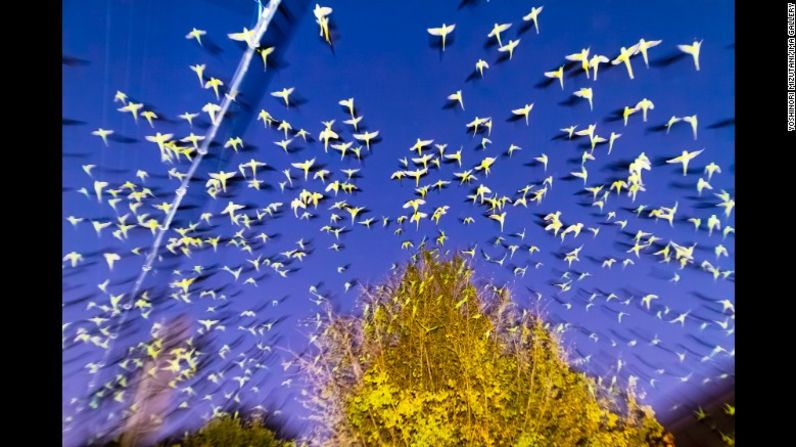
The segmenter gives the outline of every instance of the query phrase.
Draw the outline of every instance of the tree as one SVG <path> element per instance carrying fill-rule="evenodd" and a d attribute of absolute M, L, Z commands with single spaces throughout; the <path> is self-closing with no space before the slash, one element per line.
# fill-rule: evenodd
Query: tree
<path fill-rule="evenodd" d="M 246 421 L 236 416 L 225 415 L 211 420 L 195 433 L 189 434 L 184 438 L 178 441 L 167 441 L 158 445 L 162 447 L 290 447 L 295 447 L 295 443 L 278 439 L 275 433 L 253 419 Z"/>
<path fill-rule="evenodd" d="M 471 280 L 474 272 L 462 258 L 446 259 L 436 252 L 424 251 L 407 267 L 384 284 L 365 289 L 361 300 L 362 316 L 341 316 L 327 310 L 327 321 L 314 343 L 317 351 L 301 360 L 310 383 L 307 402 L 320 426 L 313 435 L 319 445 L 455 446 L 674 446 L 671 435 L 665 434 L 650 408 L 637 404 L 632 388 L 620 393 L 599 387 L 594 380 L 568 366 L 557 339 L 538 315 L 513 305 L 507 289 L 489 285 L 476 289 Z"/>
<path fill-rule="evenodd" d="M 210 419 L 207 423 L 194 432 L 187 432 L 179 438 L 171 438 L 157 443 L 155 447 L 298 447 L 294 441 L 280 439 L 274 431 L 263 424 L 260 418 L 255 416 L 245 417 L 239 416 L 238 411 L 231 415 L 227 413 Z M 123 445 L 123 440 L 113 440 L 104 444 L 105 447 L 119 447 Z M 150 444 L 137 444 L 141 445 L 152 445 Z"/>

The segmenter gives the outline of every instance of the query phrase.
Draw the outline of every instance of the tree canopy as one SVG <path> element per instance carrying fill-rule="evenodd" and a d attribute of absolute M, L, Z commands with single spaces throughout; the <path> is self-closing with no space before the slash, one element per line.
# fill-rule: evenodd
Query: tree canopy
<path fill-rule="evenodd" d="M 215 447 L 219 446 L 240 447 L 286 447 L 295 446 L 293 442 L 279 440 L 275 433 L 254 420 L 245 421 L 238 417 L 224 416 L 212 420 L 198 431 L 177 442 L 162 443 L 162 447 Z"/>
<path fill-rule="evenodd" d="M 227 414 L 213 418 L 195 432 L 187 433 L 178 439 L 170 439 L 159 442 L 156 447 L 296 447 L 295 442 L 280 439 L 275 432 L 265 426 L 256 418 L 242 418 L 237 413 L 233 415 Z M 123 447 L 126 443 L 117 440 L 106 444 L 106 447 Z"/>
<path fill-rule="evenodd" d="M 306 401 L 320 427 L 314 432 L 315 442 L 325 445 L 452 446 L 610 446 L 614 447 L 673 446 L 673 436 L 665 433 L 650 408 L 637 403 L 631 385 L 627 390 L 606 389 L 568 364 L 556 336 L 538 315 L 513 304 L 508 289 L 490 285 L 475 287 L 472 268 L 461 257 L 447 258 L 434 251 L 424 251 L 389 281 L 363 290 L 361 316 L 335 315 L 331 310 L 322 334 L 313 341 L 317 350 L 302 361 L 311 388 Z"/>

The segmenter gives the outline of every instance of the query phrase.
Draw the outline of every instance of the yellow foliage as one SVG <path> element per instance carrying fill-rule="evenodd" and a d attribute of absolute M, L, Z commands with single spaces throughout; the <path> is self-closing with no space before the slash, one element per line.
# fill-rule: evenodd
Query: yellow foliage
<path fill-rule="evenodd" d="M 568 367 L 558 343 L 538 316 L 517 310 L 506 290 L 493 287 L 476 288 L 471 281 L 473 272 L 462 259 L 443 260 L 436 252 L 422 252 L 422 261 L 407 266 L 392 282 L 369 289 L 363 298 L 366 311 L 361 318 L 332 316 L 320 343 L 322 364 L 308 369 L 329 402 L 315 401 L 318 418 L 326 427 L 315 435 L 327 445 L 398 446 L 632 447 L 663 446 L 663 430 L 649 408 L 638 406 L 630 390 L 621 397 L 601 389 L 593 379 Z"/>

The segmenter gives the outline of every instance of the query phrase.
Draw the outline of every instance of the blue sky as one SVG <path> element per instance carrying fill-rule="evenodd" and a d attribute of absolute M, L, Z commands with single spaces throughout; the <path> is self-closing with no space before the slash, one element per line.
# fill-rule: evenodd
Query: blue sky
<path fill-rule="evenodd" d="M 734 281 L 714 278 L 697 266 L 705 258 L 722 270 L 734 270 L 734 236 L 708 235 L 704 223 L 712 213 L 731 226 L 710 190 L 698 197 L 695 184 L 711 160 L 723 169 L 709 183 L 734 194 L 734 126 L 710 126 L 734 118 L 734 14 L 732 1 L 600 2 L 546 2 L 540 18 L 541 33 L 517 33 L 534 2 L 492 0 L 457 8 L 458 2 L 377 2 L 331 1 L 334 50 L 321 40 L 310 9 L 267 33 L 264 42 L 277 42 L 276 63 L 265 75 L 258 55 L 251 65 L 249 88 L 239 98 L 253 113 L 235 107 L 216 141 L 239 135 L 249 147 L 237 153 L 213 146 L 186 201 L 192 208 L 178 211 L 176 225 L 196 222 L 202 212 L 220 213 L 229 200 L 261 207 L 273 202 L 285 202 L 283 213 L 256 230 L 277 236 L 254 253 L 275 258 L 304 239 L 312 251 L 285 279 L 270 272 L 255 287 L 241 282 L 254 274 L 245 269 L 239 282 L 213 266 L 237 267 L 251 257 L 231 246 L 158 262 L 144 285 L 155 295 L 166 295 L 148 320 L 130 316 L 133 333 L 116 341 L 121 349 L 145 338 L 152 321 L 185 312 L 197 319 L 210 318 L 206 307 L 225 304 L 192 294 L 191 304 L 167 298 L 174 271 L 204 265 L 212 275 L 197 290 L 225 286 L 230 321 L 225 332 L 213 332 L 208 373 L 224 366 L 213 351 L 241 336 L 236 318 L 243 309 L 258 309 L 257 322 L 281 320 L 271 332 L 278 347 L 301 352 L 311 329 L 299 324 L 319 311 L 307 289 L 314 284 L 342 311 L 352 311 L 357 292 L 344 293 L 344 282 L 375 283 L 388 278 L 390 265 L 406 261 L 412 252 L 401 249 L 401 242 L 447 233 L 446 249 L 466 249 L 477 243 L 479 255 L 474 261 L 480 279 L 509 284 L 518 303 L 537 306 L 533 290 L 543 294 L 539 304 L 553 322 L 565 321 L 584 329 L 567 331 L 563 339 L 573 359 L 592 354 L 584 369 L 610 378 L 619 359 L 625 362 L 619 377 L 637 376 L 649 402 L 663 418 L 674 404 L 688 405 L 716 388 L 720 373 L 734 374 L 734 357 L 722 354 L 700 361 L 716 344 L 733 351 L 734 337 L 711 322 L 729 316 L 715 300 L 734 299 Z M 63 215 L 102 221 L 116 220 L 114 210 L 76 192 L 99 178 L 117 187 L 143 169 L 151 173 L 147 183 L 157 195 L 143 210 L 160 219 L 163 214 L 149 206 L 171 200 L 178 181 L 165 176 L 171 167 L 186 172 L 188 163 L 162 164 L 156 146 L 143 138 L 158 131 L 182 137 L 192 130 L 177 115 L 216 100 L 211 90 L 201 89 L 189 65 L 200 63 L 228 85 L 244 50 L 225 35 L 254 25 L 256 1 L 88 1 L 63 3 L 63 55 L 83 62 L 63 65 L 64 169 Z M 96 325 L 86 320 L 101 312 L 85 305 L 109 301 L 96 285 L 110 278 L 110 294 L 128 293 L 144 258 L 128 254 L 133 247 L 149 247 L 153 238 L 147 229 L 134 229 L 123 243 L 107 228 L 99 239 L 87 220 L 75 227 L 63 220 L 63 253 L 81 252 L 87 260 L 76 269 L 64 268 L 63 290 L 65 334 L 63 403 L 65 416 L 100 423 L 95 410 L 80 410 L 70 399 L 84 399 L 90 375 L 84 365 L 102 358 L 101 350 L 86 343 L 70 344 L 79 326 L 96 332 Z M 490 177 L 476 174 L 492 191 L 516 198 L 517 189 L 553 175 L 554 185 L 540 206 L 508 207 L 503 238 L 515 244 L 511 234 L 526 230 L 526 239 L 509 264 L 530 267 L 523 278 L 482 259 L 481 250 L 498 259 L 507 249 L 491 244 L 499 226 L 464 198 L 472 188 L 456 184 L 452 173 L 474 166 L 485 156 L 498 157 Z M 448 154 L 463 146 L 464 168 L 444 164 L 421 181 L 421 186 L 441 179 L 454 181 L 443 192 L 429 192 L 425 212 L 445 204 L 451 207 L 438 226 L 427 220 L 395 236 L 395 218 L 407 212 L 401 206 L 415 195 L 413 181 L 388 180 L 417 138 L 448 144 Z M 654 164 L 644 175 L 646 189 L 635 201 L 612 194 L 602 214 L 598 214 L 579 179 L 567 180 L 568 172 L 579 169 L 583 140 L 552 139 L 566 126 L 597 123 L 597 134 L 622 133 L 609 156 L 601 145 L 589 165 L 590 187 L 627 175 L 627 164 L 644 151 Z M 254 119 L 261 108 L 318 138 L 323 121 L 334 119 L 344 141 L 352 141 L 345 110 L 336 103 L 351 96 L 368 130 L 379 130 L 381 139 L 361 163 L 324 150 L 317 140 L 288 155 L 275 145 L 282 133 Z M 303 187 L 317 192 L 322 186 L 317 180 L 304 183 L 294 168 L 296 189 L 280 193 L 281 169 L 314 157 L 342 181 L 341 168 L 360 168 L 357 195 L 326 198 L 311 221 L 295 219 L 288 205 Z M 539 88 L 544 72 L 559 67 L 565 55 L 584 49 L 611 57 L 640 38 L 664 40 L 650 51 L 651 68 L 646 69 L 639 56 L 632 58 L 636 78 L 630 81 L 624 68 L 601 66 L 598 82 L 567 74 L 563 92 L 556 83 Z M 648 250 L 629 267 L 600 268 L 603 258 L 625 259 L 626 244 L 639 229 L 685 246 L 697 242 L 696 265 L 678 271 L 676 263 L 661 264 Z M 281 406 L 295 428 L 307 427 L 302 408 L 293 399 L 299 388 L 282 386 L 284 353 L 278 350 L 252 383 L 263 382 L 261 394 L 242 392 L 253 405 L 261 399 Z M 203 191 L 207 172 L 232 171 L 253 157 L 274 168 L 257 176 L 272 188 L 255 191 L 238 181 L 225 198 L 213 200 Z M 341 199 L 368 209 L 362 218 L 377 218 L 370 231 L 360 224 L 340 238 L 345 247 L 339 254 L 327 249 L 335 238 L 318 230 L 329 221 L 328 206 Z M 541 215 L 560 210 L 565 224 L 580 222 L 602 228 L 596 239 L 587 231 L 563 243 L 540 227 Z M 153 128 L 118 111 L 112 97 L 119 89 L 162 117 Z M 500 63 L 496 46 L 486 44 L 493 23 L 513 22 L 503 39 L 521 39 L 511 60 Z M 648 97 L 656 104 L 645 124 L 636 113 L 627 126 L 608 119 L 614 111 Z M 675 226 L 627 212 L 641 204 L 670 207 L 679 204 Z M 698 73 L 688 57 L 667 65 L 655 63 L 695 39 L 704 40 Z M 493 118 L 492 142 L 484 151 L 464 126 L 476 116 Z M 669 133 L 651 131 L 674 115 L 699 115 L 698 141 L 694 141 L 687 124 L 677 123 Z M 456 28 L 443 54 L 433 46 L 427 28 L 455 22 Z M 685 178 L 677 167 L 656 162 L 704 147 Z M 567 270 L 592 274 L 564 294 L 552 285 Z M 174 427 L 208 412 L 210 403 L 197 400 L 173 422 Z M 289 108 L 268 93 L 291 86 L 304 103 Z M 583 101 L 561 105 L 580 87 L 594 88 L 594 111 Z M 224 216 L 214 217 L 212 233 L 228 237 L 239 230 Z M 511 110 L 533 102 L 529 123 L 509 121 Z M 625 236 L 615 225 L 599 226 L 611 209 L 628 222 Z M 581 260 L 570 268 L 556 256 L 583 244 Z M 98 128 L 112 129 L 121 137 L 107 146 L 89 132 Z M 446 95 L 462 89 L 466 111 L 446 107 Z M 193 26 L 207 31 L 204 48 L 183 37 Z M 96 426 L 70 423 L 67 439 L 77 440 Z M 607 302 L 603 294 L 587 312 L 586 301 L 594 291 L 613 292 L 621 299 Z M 112 251 L 125 255 L 110 273 L 101 253 Z M 479 57 L 491 64 L 484 77 L 469 78 Z M 649 312 L 640 306 L 640 297 L 651 292 L 660 296 Z M 546 172 L 532 159 L 543 152 L 551 158 Z M 726 245 L 730 256 L 716 260 L 712 247 Z M 684 327 L 667 321 L 690 309 Z M 684 219 L 701 216 L 703 223 L 698 232 Z M 512 143 L 523 148 L 510 158 L 501 156 Z M 244 352 L 254 343 L 249 338 L 232 353 Z M 659 320 L 654 313 L 666 305 L 671 312 Z M 95 163 L 92 180 L 80 166 Z M 528 243 L 537 245 L 542 252 L 528 256 Z M 381 216 L 393 218 L 390 227 L 381 228 Z M 662 341 L 659 347 L 648 344 L 656 333 Z M 473 216 L 476 222 L 466 227 L 459 220 Z M 676 270 L 682 278 L 677 284 L 668 281 Z M 118 206 L 121 215 L 128 211 L 125 200 Z M 335 270 L 342 265 L 351 265 L 342 275 Z M 619 325 L 619 310 L 629 314 Z M 285 2 L 296 11 L 301 2 Z M 675 353 L 688 352 L 682 363 Z M 598 333 L 596 344 L 587 334 Z"/>

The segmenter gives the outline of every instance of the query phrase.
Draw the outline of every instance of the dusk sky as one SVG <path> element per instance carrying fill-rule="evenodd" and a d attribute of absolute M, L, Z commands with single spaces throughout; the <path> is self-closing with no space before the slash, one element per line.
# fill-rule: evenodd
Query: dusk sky
<path fill-rule="evenodd" d="M 387 280 L 392 265 L 406 263 L 425 237 L 430 248 L 443 230 L 448 240 L 439 248 L 453 252 L 477 247 L 473 261 L 479 280 L 508 285 L 518 305 L 541 310 L 551 324 L 570 323 L 562 338 L 570 358 L 585 371 L 608 380 L 617 373 L 622 384 L 635 375 L 642 398 L 665 420 L 674 405 L 688 406 L 734 380 L 734 316 L 721 301 L 734 302 L 734 232 L 723 236 L 725 226 L 734 226 L 734 211 L 727 217 L 716 194 L 724 190 L 734 199 L 734 2 L 711 1 L 547 1 L 539 18 L 540 34 L 521 20 L 538 3 L 522 1 L 423 1 L 381 2 L 330 0 L 333 48 L 322 40 L 309 2 L 286 0 L 291 20 L 279 13 L 261 43 L 275 47 L 266 72 L 259 54 L 255 54 L 241 92 L 226 118 L 164 240 L 179 236 L 173 229 L 200 222 L 202 213 L 212 213 L 212 225 L 200 224 L 195 236 L 222 236 L 216 252 L 207 244 L 186 256 L 169 254 L 164 245 L 144 283 L 154 307 L 146 319 L 138 308 L 129 309 L 124 330 L 112 343 L 110 361 L 140 341 L 147 341 L 153 323 L 187 313 L 196 332 L 203 326 L 197 320 L 220 320 L 226 330 L 211 330 L 204 339 L 202 371 L 175 390 L 174 403 L 188 402 L 170 416 L 168 427 L 194 426 L 225 401 L 224 392 L 239 391 L 241 402 L 280 410 L 299 433 L 310 424 L 299 402 L 300 381 L 282 384 L 296 373 L 281 366 L 293 352 L 303 352 L 315 325 L 306 325 L 321 311 L 309 289 L 313 285 L 340 312 L 355 312 L 359 286 Z M 192 132 L 203 136 L 210 122 L 202 106 L 217 101 L 212 89 L 201 88 L 190 64 L 206 64 L 205 81 L 214 76 L 229 85 L 246 46 L 226 36 L 256 24 L 257 1 L 66 0 L 63 5 L 63 255 L 78 251 L 84 259 L 74 268 L 63 262 L 64 384 L 65 445 L 75 445 L 117 420 L 124 403 L 108 402 L 95 409 L 89 408 L 90 363 L 102 361 L 106 351 L 90 342 L 74 341 L 81 328 L 98 337 L 122 315 L 100 309 L 121 293 L 124 306 L 154 238 L 149 229 L 136 225 L 124 241 L 113 236 L 118 217 L 128 213 L 128 225 L 145 213 L 161 222 L 165 214 L 154 206 L 173 200 L 178 183 L 167 171 L 187 172 L 190 162 L 162 163 L 157 145 L 145 139 L 159 131 L 180 139 Z M 441 192 L 431 188 L 421 209 L 430 216 L 438 206 L 450 206 L 437 225 L 426 217 L 416 226 L 403 204 L 416 197 L 414 179 L 390 180 L 418 138 L 446 145 L 446 155 L 462 149 L 462 167 L 444 162 L 420 180 L 420 186 L 451 181 Z M 609 155 L 607 144 L 596 146 L 585 186 L 606 185 L 628 176 L 628 165 L 643 152 L 653 162 L 643 174 L 644 189 L 635 199 L 612 192 L 601 212 L 572 171 L 578 171 L 590 138 L 567 139 L 561 129 L 577 124 L 576 132 L 595 122 L 599 136 L 621 133 Z M 612 59 L 641 39 L 663 41 L 649 50 L 649 69 L 638 54 L 631 59 L 635 79 L 630 80 L 624 65 L 601 64 L 596 83 L 576 66 L 565 72 L 564 89 L 542 75 L 568 62 L 563 58 L 584 48 Z M 554 181 L 541 204 L 507 205 L 504 229 L 468 197 L 480 183 L 515 201 L 528 183 L 540 189 L 549 175 Z M 357 159 L 331 149 L 325 154 L 319 135 L 329 119 L 342 141 L 355 143 L 348 113 L 337 101 L 354 97 L 360 132 L 379 130 L 379 139 Z M 270 203 L 283 202 L 282 210 L 245 230 L 252 254 L 226 242 L 242 229 L 220 213 L 232 200 L 250 217 Z M 312 159 L 330 173 L 329 182 L 347 180 L 341 169 L 360 169 L 352 181 L 360 190 L 354 194 L 324 192 L 324 184 L 290 165 Z M 241 374 L 231 362 L 252 354 L 258 342 L 274 347 L 241 391 L 232 377 Z M 285 139 L 285 132 L 256 119 L 262 109 L 311 135 L 309 143 L 294 135 L 289 155 L 273 143 Z M 133 214 L 125 189 L 114 211 L 107 192 L 129 181 L 154 192 Z M 309 220 L 296 218 L 289 205 L 304 189 L 326 195 Z M 560 211 L 563 224 L 584 223 L 581 235 L 563 240 L 544 229 L 543 215 Z M 510 60 L 500 60 L 497 44 L 486 37 L 495 23 L 513 23 L 501 39 L 521 39 Z M 684 268 L 653 254 L 671 241 L 686 248 L 695 244 L 694 261 Z M 118 90 L 158 115 L 152 128 L 141 115 L 136 122 L 113 97 Z M 207 173 L 238 172 L 216 200 L 206 193 Z M 472 169 L 485 157 L 497 157 L 489 175 L 473 171 L 478 180 L 461 186 L 452 173 Z M 262 189 L 250 189 L 237 167 L 251 158 L 268 164 L 257 172 Z M 623 126 L 621 111 L 645 98 L 655 103 L 645 123 L 639 110 Z M 375 218 L 371 226 L 352 224 L 349 212 L 328 209 L 341 200 L 365 208 L 355 221 Z M 426 28 L 456 23 L 443 53 Z M 639 230 L 660 238 L 638 257 L 629 251 Z M 269 266 L 256 271 L 248 261 L 261 255 L 290 269 L 285 279 Z M 172 282 L 196 276 L 188 300 L 174 299 Z M 476 117 L 492 117 L 492 133 L 474 135 L 465 126 Z M 674 224 L 648 217 L 650 210 L 678 204 Z M 671 116 L 699 116 L 696 141 L 686 121 L 661 131 Z M 700 69 L 676 46 L 701 40 Z M 701 148 L 684 177 L 681 165 L 664 161 Z M 720 167 L 700 196 L 696 186 L 710 162 Z M 594 110 L 572 93 L 587 86 L 593 89 Z M 99 370 L 98 386 L 121 372 L 117 364 Z M 290 107 L 269 93 L 294 86 Z M 533 103 L 528 122 L 512 118 L 512 110 Z M 307 257 L 289 260 L 279 253 L 298 248 L 302 239 Z M 238 329 L 276 322 L 265 336 Z M 101 204 L 94 194 L 94 180 L 109 182 Z M 195 27 L 206 31 L 201 45 L 184 37 Z M 338 239 L 320 230 L 325 224 L 347 228 Z M 229 138 L 240 136 L 245 146 L 237 152 L 223 146 Z M 578 261 L 568 266 L 563 254 L 582 246 Z M 500 266 L 484 258 L 501 259 L 515 243 L 520 248 Z M 91 131 L 112 128 L 107 147 Z M 461 89 L 465 110 L 445 97 Z M 293 188 L 280 189 L 287 168 L 292 170 Z M 98 236 L 90 221 L 114 222 Z M 207 382 L 208 374 L 228 370 L 218 385 Z M 479 58 L 490 64 L 482 77 L 473 71 Z M 709 235 L 706 223 L 715 214 L 721 227 Z M 120 254 L 111 272 L 103 253 Z M 197 112 L 192 129 L 178 114 Z M 244 268 L 237 281 L 222 267 Z M 546 169 L 533 159 L 544 153 L 550 158 Z M 565 271 L 573 281 L 568 292 L 555 285 L 566 282 Z M 729 255 L 716 258 L 715 246 L 722 244 Z M 703 261 L 723 272 L 716 280 Z M 232 348 L 224 360 L 217 353 L 226 344 Z M 199 296 L 210 289 L 227 299 Z M 657 294 L 648 310 L 641 297 Z M 264 245 L 255 236 L 263 231 L 271 237 Z M 396 218 L 408 216 L 398 235 Z M 139 169 L 149 174 L 144 183 L 135 175 Z M 617 259 L 611 269 L 602 265 L 607 258 Z M 240 317 L 244 310 L 256 310 L 255 317 Z M 342 217 L 336 225 L 329 220 L 334 211 Z M 86 219 L 74 227 L 67 216 Z M 702 218 L 698 231 L 688 218 Z M 96 286 L 110 279 L 106 294 Z M 512 143 L 522 150 L 504 155 Z M 612 222 L 628 220 L 624 231 Z M 189 385 L 198 395 L 178 391 Z M 82 168 L 93 163 L 92 178 Z M 671 321 L 687 312 L 682 324 Z M 639 217 L 632 211 L 646 204 Z"/>

